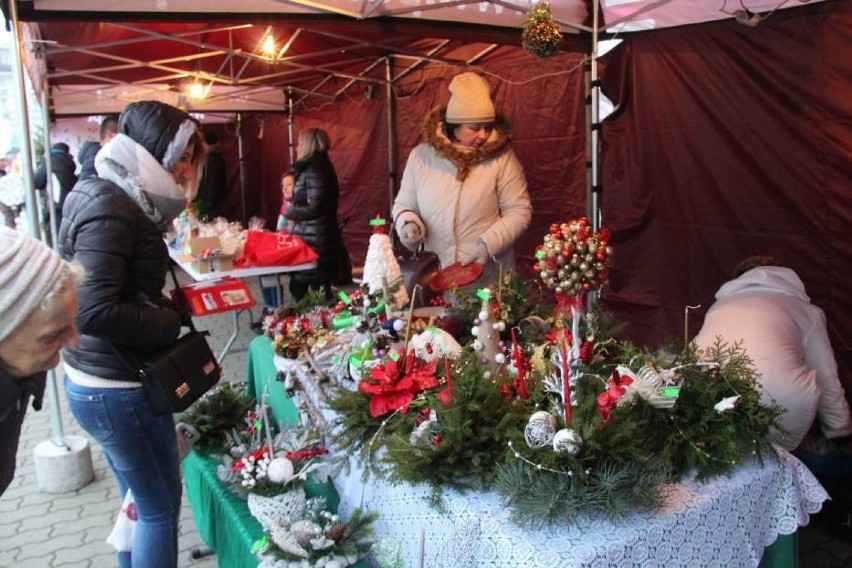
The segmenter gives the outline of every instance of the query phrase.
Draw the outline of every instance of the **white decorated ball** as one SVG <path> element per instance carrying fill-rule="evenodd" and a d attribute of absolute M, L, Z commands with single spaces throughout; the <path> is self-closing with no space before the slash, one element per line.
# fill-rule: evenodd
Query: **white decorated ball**
<path fill-rule="evenodd" d="M 582 438 L 577 432 L 571 429 L 561 429 L 555 433 L 552 442 L 554 451 L 558 453 L 567 453 L 575 456 L 580 450 L 582 446 Z"/>
<path fill-rule="evenodd" d="M 270 462 L 267 468 L 267 475 L 270 481 L 277 483 L 286 483 L 294 476 L 294 467 L 292 461 L 291 461 L 285 457 L 277 457 Z"/>

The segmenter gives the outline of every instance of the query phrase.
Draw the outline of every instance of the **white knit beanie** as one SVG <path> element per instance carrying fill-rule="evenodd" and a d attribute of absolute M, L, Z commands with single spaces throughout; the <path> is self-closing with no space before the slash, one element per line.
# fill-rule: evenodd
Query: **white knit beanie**
<path fill-rule="evenodd" d="M 449 86 L 449 90 L 451 94 L 446 113 L 446 120 L 448 124 L 479 123 L 487 123 L 495 120 L 495 108 L 490 96 L 490 87 L 484 78 L 472 72 L 465 72 L 454 77 Z"/>
<path fill-rule="evenodd" d="M 51 292 L 59 279 L 66 263 L 56 252 L 34 239 L 21 232 L 2 226 L 0 230 L 0 341 L 6 340 L 40 305 L 49 292 Z"/>

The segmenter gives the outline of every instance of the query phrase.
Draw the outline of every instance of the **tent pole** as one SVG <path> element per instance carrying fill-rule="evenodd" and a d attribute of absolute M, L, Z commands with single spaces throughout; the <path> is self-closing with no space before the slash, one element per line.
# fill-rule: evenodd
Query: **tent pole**
<path fill-rule="evenodd" d="M 17 13 L 17 0 L 10 0 L 8 5 L 15 50 L 15 63 L 12 67 L 14 79 L 17 85 L 17 93 L 16 100 L 19 119 L 19 133 L 21 140 L 20 154 L 24 192 L 24 201 L 29 234 L 35 238 L 40 238 L 39 223 L 36 198 L 33 179 L 33 160 L 31 152 L 31 135 L 28 118 L 29 114 L 26 94 L 22 55 L 24 47 L 20 34 L 19 23 Z"/>
<path fill-rule="evenodd" d="M 43 116 L 43 147 L 46 182 L 44 193 L 44 205 L 48 214 L 48 221 L 46 232 L 49 236 L 52 248 L 58 251 L 57 240 L 58 232 L 56 208 L 53 196 L 61 192 L 61 188 L 54 187 L 54 180 L 52 165 L 52 149 L 50 133 L 49 102 L 49 84 L 47 78 L 47 69 L 43 68 L 43 74 L 41 104 Z"/>
<path fill-rule="evenodd" d="M 41 59 L 42 71 L 41 101 L 43 124 L 43 147 L 46 182 L 44 194 L 45 198 L 45 206 L 48 212 L 48 221 L 47 233 L 50 237 L 51 247 L 58 252 L 56 216 L 55 205 L 53 199 L 54 192 L 61 189 L 54 187 L 54 182 L 51 158 L 51 147 L 49 109 L 49 86 L 45 59 Z M 50 440 L 55 448 L 69 451 L 70 447 L 65 438 L 60 407 L 60 402 L 57 389 L 57 379 L 55 369 L 50 369 L 47 374 L 46 383 L 46 397 L 50 402 Z M 36 219 L 36 226 L 40 228 L 40 219 Z M 26 172 L 30 168 L 25 168 Z"/>
<path fill-rule="evenodd" d="M 292 87 L 288 87 L 287 94 L 288 137 L 289 163 L 290 168 L 292 169 L 295 159 L 295 131 L 294 116 L 293 114 L 294 110 L 293 91 Z"/>
<path fill-rule="evenodd" d="M 394 113 L 394 97 L 391 56 L 385 57 L 386 69 L 386 83 L 388 144 L 388 219 L 391 219 L 396 183 L 396 143 Z"/>
<path fill-rule="evenodd" d="M 241 213 L 243 225 L 247 227 L 246 196 L 246 179 L 245 162 L 243 141 L 242 120 L 242 113 L 238 112 L 236 117 L 237 121 L 237 132 L 238 152 L 239 170 L 241 201 Z"/>
<path fill-rule="evenodd" d="M 29 110 L 27 106 L 26 88 L 24 82 L 23 43 L 21 39 L 18 18 L 17 0 L 9 0 L 9 13 L 11 21 L 13 43 L 15 47 L 15 62 L 14 67 L 15 82 L 18 86 L 16 99 L 18 110 L 21 145 L 20 152 L 24 190 L 24 202 L 27 212 L 27 221 L 30 237 L 39 238 L 40 231 L 33 177 L 33 161 L 31 152 Z M 50 404 L 51 441 L 58 448 L 69 449 L 62 427 L 62 416 L 59 410 L 59 397 L 56 390 L 56 371 L 52 368 L 47 375 L 47 394 Z M 56 249 L 56 240 L 54 235 L 53 248 Z M 49 138 L 45 127 L 45 139 Z M 48 110 L 45 106 L 45 118 Z M 41 94 L 46 100 L 46 93 Z M 51 218 L 54 225 L 57 223 Z M 47 75 L 45 72 L 45 84 Z"/>
<path fill-rule="evenodd" d="M 599 112 L 600 80 L 598 74 L 597 56 L 599 25 L 599 0 L 592 0 L 593 20 L 592 41 L 590 59 L 590 85 L 591 89 L 590 112 L 590 130 L 589 135 L 591 155 L 591 178 L 590 207 L 589 216 L 592 229 L 597 232 L 601 227 L 601 186 L 599 176 L 599 150 L 601 126 Z"/>
<path fill-rule="evenodd" d="M 601 126 L 599 112 L 600 80 L 598 74 L 597 56 L 599 28 L 599 0 L 592 0 L 592 8 L 593 18 L 591 50 L 588 62 L 588 77 L 589 103 L 587 125 L 588 123 L 587 141 L 590 159 L 590 172 L 588 184 L 589 195 L 588 206 L 588 216 L 593 231 L 599 231 L 602 223 L 601 208 L 601 185 L 599 177 L 599 157 Z M 590 310 L 599 298 L 600 292 L 596 291 L 589 294 L 587 300 L 587 306 Z"/>

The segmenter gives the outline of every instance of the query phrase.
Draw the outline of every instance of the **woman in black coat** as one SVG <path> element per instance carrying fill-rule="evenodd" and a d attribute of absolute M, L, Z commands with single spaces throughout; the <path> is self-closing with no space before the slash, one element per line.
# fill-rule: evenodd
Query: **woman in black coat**
<path fill-rule="evenodd" d="M 298 140 L 298 159 L 293 166 L 298 178 L 293 191 L 293 202 L 285 214 L 286 218 L 294 222 L 292 234 L 301 238 L 319 254 L 317 269 L 296 273 L 291 277 L 289 289 L 295 301 L 299 301 L 311 289 L 324 289 L 326 297 L 331 299 L 331 284 L 346 284 L 351 282 L 351 265 L 346 247 L 343 242 L 337 218 L 337 210 L 339 198 L 339 187 L 336 173 L 328 155 L 330 146 L 328 134 L 320 128 L 310 128 L 300 132 Z"/>
<path fill-rule="evenodd" d="M 97 176 L 80 181 L 65 200 L 60 238 L 63 256 L 81 262 L 88 275 L 77 291 L 79 310 L 75 322 L 80 335 L 79 345 L 64 350 L 65 386 L 69 407 L 77 422 L 100 444 L 119 485 L 117 507 L 129 488 L 135 500 L 137 519 L 131 550 L 118 552 L 119 568 L 176 568 L 178 564 L 178 525 L 181 503 L 180 461 L 173 415 L 153 413 L 135 368 L 129 361 L 144 361 L 154 353 L 172 345 L 180 335 L 183 317 L 162 294 L 170 258 L 162 235 L 194 195 L 203 154 L 196 123 L 186 112 L 154 100 L 130 103 L 119 117 L 119 133 L 96 156 Z"/>

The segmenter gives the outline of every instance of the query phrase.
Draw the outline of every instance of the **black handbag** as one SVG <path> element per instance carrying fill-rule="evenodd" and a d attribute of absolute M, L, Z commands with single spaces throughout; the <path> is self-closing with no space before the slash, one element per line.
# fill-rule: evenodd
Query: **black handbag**
<path fill-rule="evenodd" d="M 152 410 L 156 414 L 170 414 L 183 411 L 210 389 L 217 384 L 221 376 L 221 369 L 206 339 L 207 332 L 198 332 L 189 318 L 190 331 L 166 349 L 156 353 L 140 364 L 132 365 L 126 356 L 121 353 L 114 344 L 110 343 L 117 354 L 140 378 L 144 391 Z M 176 296 L 182 295 L 173 268 L 169 265 L 174 280 Z"/>
<path fill-rule="evenodd" d="M 440 269 L 440 263 L 436 253 L 423 250 L 422 242 L 417 251 L 411 251 L 402 246 L 395 247 L 394 253 L 397 259 L 407 292 L 411 296 L 416 285 L 420 285 L 413 306 L 415 308 L 431 306 L 431 300 L 441 295 L 430 288 L 430 282 Z"/>
<path fill-rule="evenodd" d="M 207 342 L 205 335 L 192 329 L 167 349 L 156 354 L 141 365 L 138 374 L 142 381 L 144 391 L 153 412 L 157 414 L 166 414 L 180 412 L 187 408 L 215 385 L 221 377 L 221 369 Z"/>

